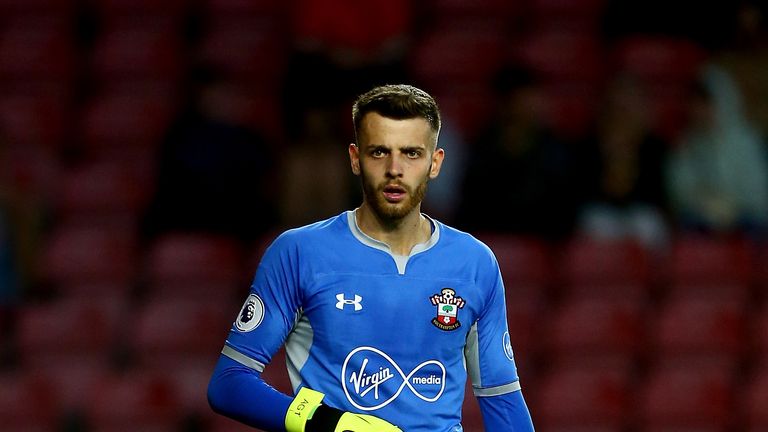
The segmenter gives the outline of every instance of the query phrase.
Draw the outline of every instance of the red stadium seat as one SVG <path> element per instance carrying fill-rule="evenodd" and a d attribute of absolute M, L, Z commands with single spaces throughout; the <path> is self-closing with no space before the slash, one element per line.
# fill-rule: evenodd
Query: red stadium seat
<path fill-rule="evenodd" d="M 577 82 L 587 84 L 597 83 L 605 76 L 605 67 L 603 59 L 603 49 L 600 42 L 592 32 L 572 31 L 557 29 L 544 29 L 539 31 L 531 32 L 521 44 L 515 44 L 513 51 L 513 58 L 521 62 L 533 71 L 546 82 Z"/>
<path fill-rule="evenodd" d="M 607 0 L 531 0 L 528 14 L 532 28 L 540 29 L 575 30 L 586 32 L 597 33 L 601 25 L 602 13 Z"/>
<path fill-rule="evenodd" d="M 518 17 L 524 12 L 525 6 L 522 2 L 499 0 L 427 0 L 424 10 L 430 11 L 430 16 L 440 25 L 478 20 L 488 23 L 508 26 Z"/>
<path fill-rule="evenodd" d="M 763 363 L 768 364 L 768 303 L 763 305 L 761 310 L 753 315 L 751 330 L 751 334 L 752 338 L 751 342 L 752 352 L 756 358 L 762 359 Z"/>
<path fill-rule="evenodd" d="M 596 25 L 599 20 L 604 7 L 607 0 L 531 0 L 531 7 L 533 14 L 539 16 L 547 16 L 551 19 L 556 19 L 559 21 L 565 19 L 578 21 L 582 20 Z"/>
<path fill-rule="evenodd" d="M 639 390 L 638 411 L 638 419 L 643 431 L 653 431 L 692 430 L 706 432 L 722 432 L 733 430 L 731 423 L 734 416 L 733 396 L 734 384 L 732 376 L 718 368 L 705 367 L 699 368 L 692 364 L 677 366 L 678 367 L 653 369 L 643 385 Z"/>
<path fill-rule="evenodd" d="M 508 328 L 515 357 L 518 359 L 518 366 L 523 376 L 530 376 L 536 360 L 542 348 L 545 334 L 542 330 L 540 320 L 545 312 L 544 302 L 529 298 L 517 298 L 513 295 L 507 294 L 506 301 Z"/>
<path fill-rule="evenodd" d="M 478 238 L 487 244 L 496 256 L 508 295 L 513 298 L 526 297 L 534 299 L 541 299 L 546 296 L 548 287 L 553 281 L 551 257 L 547 246 L 540 240 L 535 238 L 493 233 L 478 233 Z"/>
<path fill-rule="evenodd" d="M 5 23 L 0 32 L 0 78 L 7 80 L 27 81 L 32 80 L 48 80 L 58 82 L 70 82 L 74 76 L 75 63 L 74 36 L 73 28 L 63 20 L 40 18 L 24 18 Z"/>
<path fill-rule="evenodd" d="M 172 367 L 153 368 L 151 367 L 146 370 L 163 374 L 170 378 L 173 384 L 174 388 L 178 390 L 178 402 L 181 410 L 192 415 L 203 417 L 209 416 L 211 409 L 207 400 L 207 388 L 215 366 L 216 356 L 212 356 L 211 361 L 205 362 L 190 362 L 189 364 L 183 361 Z"/>
<path fill-rule="evenodd" d="M 110 21 L 128 16 L 177 18 L 180 21 L 184 18 L 191 4 L 190 0 L 166 0 L 162 1 L 144 0 L 91 0 L 102 20 Z"/>
<path fill-rule="evenodd" d="M 577 83 L 557 83 L 546 86 L 543 90 L 544 101 L 542 112 L 543 121 L 556 134 L 566 140 L 577 140 L 585 137 L 594 121 L 597 106 L 596 101 L 597 92 L 591 84 Z"/>
<path fill-rule="evenodd" d="M 181 407 L 179 390 L 171 378 L 159 372 L 138 370 L 125 373 L 111 375 L 96 384 L 84 402 L 86 420 L 94 431 L 125 432 L 140 430 L 155 432 L 177 430 L 184 414 Z"/>
<path fill-rule="evenodd" d="M 74 282 L 61 283 L 56 286 L 56 293 L 65 298 L 80 298 L 99 299 L 119 301 L 124 301 L 130 298 L 134 291 L 134 286 L 130 281 L 110 282 L 84 282 L 72 281 Z"/>
<path fill-rule="evenodd" d="M 726 368 L 736 366 L 745 353 L 746 343 L 746 310 L 743 303 L 736 301 L 728 301 L 695 297 L 680 297 L 666 302 L 659 312 L 651 333 L 654 338 L 652 344 L 655 351 L 654 357 L 663 362 L 683 363 L 694 361 L 714 362 Z"/>
<path fill-rule="evenodd" d="M 139 214 L 149 201 L 153 179 L 149 176 L 148 172 L 144 173 L 130 165 L 116 160 L 106 160 L 84 164 L 68 169 L 62 173 L 61 189 L 57 195 L 58 209 L 61 213 L 72 214 L 94 213 L 100 215 L 105 215 L 118 213 Z"/>
<path fill-rule="evenodd" d="M 495 102 L 495 97 L 488 86 L 484 84 L 475 84 L 455 86 L 448 88 L 440 88 L 440 82 L 426 83 L 431 87 L 435 87 L 435 90 L 431 92 L 434 98 L 438 101 L 442 115 L 455 127 L 466 142 L 472 142 L 487 125 L 488 120 L 492 114 Z M 441 80 L 444 85 L 446 81 Z"/>
<path fill-rule="evenodd" d="M 647 93 L 648 112 L 650 116 L 650 123 L 652 130 L 671 143 L 678 142 L 679 135 L 683 130 L 687 121 L 688 112 L 686 88 L 676 84 L 666 84 L 654 85 L 654 83 L 649 83 L 645 85 L 648 90 Z"/>
<path fill-rule="evenodd" d="M 749 285 L 736 283 L 705 283 L 675 283 L 667 285 L 665 289 L 665 294 L 668 298 L 683 297 L 698 297 L 720 299 L 726 301 L 744 302 L 750 300 L 751 288 Z"/>
<path fill-rule="evenodd" d="M 276 83 L 280 82 L 287 66 L 287 55 L 290 39 L 284 27 L 275 23 L 237 17 L 231 17 L 226 19 L 213 19 L 211 27 L 203 38 L 200 50 L 202 60 L 231 77 L 241 82 L 260 87 L 266 91 L 274 92 Z"/>
<path fill-rule="evenodd" d="M 118 156 L 143 150 L 153 154 L 159 146 L 167 131 L 174 114 L 174 101 L 170 94 L 161 89 L 157 91 L 152 90 L 138 91 L 114 91 L 103 93 L 88 102 L 82 120 L 83 145 L 90 153 L 98 155 L 114 155 Z"/>
<path fill-rule="evenodd" d="M 18 145 L 11 144 L 3 150 L 3 154 L 0 158 L 0 183 L 10 186 L 14 190 L 29 197 L 50 197 L 54 195 L 57 184 L 60 169 L 56 154 L 52 149 L 39 146 L 26 145 L 22 144 Z"/>
<path fill-rule="evenodd" d="M 746 244 L 740 241 L 730 241 L 718 240 L 710 237 L 686 236 L 675 239 L 672 250 L 672 255 L 669 260 L 668 271 L 669 282 L 674 285 L 692 285 L 700 287 L 712 287 L 716 292 L 718 286 L 750 286 L 752 279 L 752 260 L 749 249 Z"/>
<path fill-rule="evenodd" d="M 0 16 L 4 17 L 15 16 L 27 16 L 34 15 L 55 16 L 65 18 L 71 18 L 76 9 L 77 4 L 77 0 L 0 0 Z"/>
<path fill-rule="evenodd" d="M 71 123 L 72 104 L 65 95 L 60 95 L 55 93 L 43 95 L 24 93 L 15 93 L 0 97 L 0 129 L 9 146 L 42 146 L 52 149 L 57 149 L 61 148 Z"/>
<path fill-rule="evenodd" d="M 148 283 L 154 295 L 180 295 L 206 298 L 231 299 L 234 294 L 243 292 L 242 289 L 253 275 L 253 268 L 244 273 L 242 251 L 237 243 L 231 238 L 213 235 L 190 233 L 169 233 L 159 238 L 150 247 L 145 263 Z"/>
<path fill-rule="evenodd" d="M 410 55 L 409 66 L 410 71 L 416 78 L 432 87 L 444 85 L 448 82 L 462 82 L 466 84 L 485 84 L 495 75 L 505 61 L 504 49 L 506 42 L 504 32 L 493 27 L 477 26 L 466 28 L 435 28 L 418 40 Z"/>
<path fill-rule="evenodd" d="M 537 396 L 530 401 L 535 425 L 543 430 L 564 431 L 620 431 L 626 426 L 630 411 L 630 377 L 619 370 L 596 367 L 571 367 L 569 368 L 557 368 L 544 375 L 538 385 Z"/>
<path fill-rule="evenodd" d="M 210 432 L 258 432 L 260 430 L 236 421 L 222 415 L 212 414 L 208 422 Z"/>
<path fill-rule="evenodd" d="M 606 288 L 608 294 L 614 287 L 637 287 L 640 295 L 651 281 L 651 275 L 650 258 L 646 250 L 636 243 L 622 240 L 614 241 L 598 240 L 585 237 L 574 237 L 565 249 L 558 265 L 563 283 L 567 286 L 566 292 L 570 286 L 592 287 L 599 292 L 601 286 Z"/>
<path fill-rule="evenodd" d="M 53 283 L 130 283 L 136 279 L 136 266 L 137 240 L 133 232 L 117 228 L 68 224 L 57 227 L 46 242 L 43 253 L 43 279 Z"/>
<path fill-rule="evenodd" d="M 644 346 L 644 312 L 642 304 L 631 300 L 607 299 L 575 299 L 563 303 L 550 314 L 544 338 L 548 353 L 547 359 L 556 364 L 602 365 L 609 369 L 626 370 L 632 368 Z"/>
<path fill-rule="evenodd" d="M 34 374 L 44 379 L 52 385 L 54 393 L 58 399 L 60 407 L 65 413 L 82 412 L 89 396 L 97 385 L 113 373 L 114 365 L 108 362 L 94 363 L 73 361 L 41 365 L 24 365 L 23 370 L 27 373 Z"/>
<path fill-rule="evenodd" d="M 140 79 L 149 80 L 153 79 L 171 81 L 179 79 L 184 67 L 184 61 L 181 56 L 183 45 L 180 33 L 163 25 L 137 25 L 130 23 L 118 23 L 111 27 L 97 40 L 92 59 L 92 70 L 97 79 L 108 81 L 113 80 Z M 157 4 L 165 4 L 165 2 L 151 2 Z"/>
<path fill-rule="evenodd" d="M 39 377 L 32 374 L 17 372 L 2 372 L 0 377 L 0 422 L 4 431 L 13 432 L 40 432 L 56 430 L 56 427 L 60 412 L 57 399 L 52 385 Z"/>
<path fill-rule="evenodd" d="M 227 301 L 197 301 L 190 299 L 180 293 L 174 297 L 154 299 L 135 311 L 135 320 L 130 329 L 129 344 L 141 365 L 152 366 L 172 366 L 180 363 L 212 367 L 218 357 L 236 313 Z"/>
<path fill-rule="evenodd" d="M 764 246 L 756 251 L 755 266 L 754 264 L 755 273 L 754 275 L 755 283 L 758 289 L 763 292 L 768 292 L 768 246 Z"/>
<path fill-rule="evenodd" d="M 89 299 L 73 299 L 49 303 L 25 305 L 19 312 L 17 335 L 20 356 L 25 365 L 50 366 L 61 364 L 80 364 L 97 366 L 107 364 L 120 337 L 120 323 L 123 318 L 121 304 L 113 301 Z"/>
<path fill-rule="evenodd" d="M 749 378 L 743 388 L 739 402 L 744 419 L 745 427 L 743 430 L 751 432 L 756 432 L 768 430 L 768 359 L 766 359 L 761 368 L 755 371 Z"/>
<path fill-rule="evenodd" d="M 277 17 L 283 17 L 290 11 L 291 3 L 268 0 L 202 0 L 203 9 L 208 16 L 256 16 L 272 18 Z"/>
<path fill-rule="evenodd" d="M 706 56 L 702 48 L 689 40 L 660 36 L 639 35 L 624 39 L 614 48 L 613 57 L 616 69 L 631 73 L 642 78 L 647 83 L 687 83 L 693 79 Z"/>

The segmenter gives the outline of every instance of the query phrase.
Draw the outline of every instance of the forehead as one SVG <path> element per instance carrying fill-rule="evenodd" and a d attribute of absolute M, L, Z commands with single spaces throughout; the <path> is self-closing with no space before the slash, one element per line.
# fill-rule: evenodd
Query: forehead
<path fill-rule="evenodd" d="M 375 112 L 371 112 L 366 114 L 362 119 L 359 132 L 360 145 L 373 145 L 396 146 L 406 145 L 411 146 L 429 146 L 435 143 L 437 137 L 426 119 L 419 117 L 404 119 L 394 119 L 383 116 Z"/>

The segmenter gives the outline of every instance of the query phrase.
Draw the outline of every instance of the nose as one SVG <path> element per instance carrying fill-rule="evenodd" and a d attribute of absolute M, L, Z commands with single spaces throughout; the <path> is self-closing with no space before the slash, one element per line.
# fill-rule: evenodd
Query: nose
<path fill-rule="evenodd" d="M 387 176 L 391 178 L 395 178 L 402 177 L 403 174 L 402 169 L 402 163 L 396 155 L 391 155 L 388 159 L 387 172 Z"/>

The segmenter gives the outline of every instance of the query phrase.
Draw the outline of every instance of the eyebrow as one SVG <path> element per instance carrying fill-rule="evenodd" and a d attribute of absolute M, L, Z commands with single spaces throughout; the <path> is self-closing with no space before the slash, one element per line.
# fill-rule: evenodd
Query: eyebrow
<path fill-rule="evenodd" d="M 395 149 L 405 152 L 409 151 L 426 150 L 428 146 L 412 145 L 406 145 L 406 146 L 394 148 Z M 369 145 L 367 150 L 370 151 L 379 150 L 383 150 L 392 151 L 393 147 L 388 146 L 381 144 L 375 145 Z"/>

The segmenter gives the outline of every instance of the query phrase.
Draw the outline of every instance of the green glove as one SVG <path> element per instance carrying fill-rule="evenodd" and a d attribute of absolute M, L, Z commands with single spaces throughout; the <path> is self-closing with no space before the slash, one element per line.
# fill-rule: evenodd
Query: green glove
<path fill-rule="evenodd" d="M 324 394 L 305 387 L 301 389 L 289 407 L 285 419 L 286 432 L 403 432 L 399 428 L 379 418 L 373 416 L 342 411 L 322 404 Z"/>

